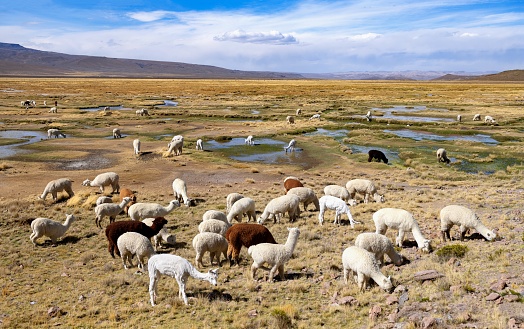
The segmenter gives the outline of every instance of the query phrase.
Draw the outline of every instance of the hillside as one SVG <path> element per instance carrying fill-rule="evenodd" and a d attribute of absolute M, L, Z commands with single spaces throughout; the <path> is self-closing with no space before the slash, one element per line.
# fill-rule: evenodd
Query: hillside
<path fill-rule="evenodd" d="M 142 78 L 213 78 L 218 79 L 222 78 L 229 79 L 298 79 L 303 78 L 300 74 L 286 73 L 231 70 L 214 66 L 172 62 L 112 58 L 92 56 L 74 55 L 35 50 L 16 44 L 0 43 L 0 76 L 15 76 L 22 77 L 26 76 L 37 77 L 65 76 L 78 77 L 119 77 Z"/>
<path fill-rule="evenodd" d="M 487 81 L 512 81 L 519 82 L 524 81 L 524 70 L 510 70 L 492 74 L 488 74 L 476 76 L 469 76 L 461 75 L 447 74 L 433 80 L 450 81 L 466 80 Z"/>

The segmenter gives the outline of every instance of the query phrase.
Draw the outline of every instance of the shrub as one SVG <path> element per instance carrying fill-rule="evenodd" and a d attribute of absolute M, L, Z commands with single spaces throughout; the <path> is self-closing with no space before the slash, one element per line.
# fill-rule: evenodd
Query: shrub
<path fill-rule="evenodd" d="M 448 260 L 453 257 L 461 258 L 465 255 L 468 250 L 467 246 L 459 244 L 454 244 L 452 245 L 447 245 L 443 247 L 436 251 L 436 255 L 442 260 Z"/>

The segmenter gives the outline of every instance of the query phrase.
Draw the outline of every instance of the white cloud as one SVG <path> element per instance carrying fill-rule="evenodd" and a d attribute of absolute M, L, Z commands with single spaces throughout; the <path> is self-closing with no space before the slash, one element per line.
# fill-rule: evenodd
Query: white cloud
<path fill-rule="evenodd" d="M 149 12 L 140 12 L 128 13 L 125 15 L 135 20 L 142 22 L 151 22 L 163 19 L 167 17 L 172 16 L 172 13 L 168 11 L 153 11 Z"/>
<path fill-rule="evenodd" d="M 217 41 L 230 41 L 244 43 L 269 44 L 283 45 L 288 44 L 295 44 L 298 42 L 296 38 L 289 34 L 285 35 L 277 31 L 263 32 L 248 32 L 241 30 L 236 30 L 231 32 L 227 32 L 221 35 L 212 38 Z"/>
<path fill-rule="evenodd" d="M 356 35 L 348 37 L 349 40 L 357 41 L 361 41 L 372 40 L 379 38 L 383 35 L 375 33 L 366 33 L 364 34 Z"/>

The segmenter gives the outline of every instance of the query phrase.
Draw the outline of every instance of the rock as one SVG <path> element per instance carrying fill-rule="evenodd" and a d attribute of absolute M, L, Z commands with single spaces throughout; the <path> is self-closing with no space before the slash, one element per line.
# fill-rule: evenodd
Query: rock
<path fill-rule="evenodd" d="M 373 322 L 377 320 L 382 311 L 381 307 L 378 305 L 374 305 L 369 311 L 369 320 Z"/>
<path fill-rule="evenodd" d="M 358 305 L 358 300 L 355 298 L 351 296 L 345 296 L 347 297 L 343 297 L 339 299 L 338 300 L 338 304 L 341 305 L 348 305 L 346 304 L 354 305 Z"/>
<path fill-rule="evenodd" d="M 61 315 L 62 312 L 61 311 L 59 307 L 56 306 L 52 306 L 54 307 L 49 308 L 47 312 L 49 317 L 55 317 Z"/>
<path fill-rule="evenodd" d="M 462 286 L 458 285 L 453 285 L 455 286 L 450 286 L 450 291 L 453 293 L 457 293 L 459 292 L 463 289 Z"/>
<path fill-rule="evenodd" d="M 507 283 L 506 280 L 500 279 L 502 280 L 498 280 L 497 282 L 490 286 L 490 289 L 494 291 L 499 292 L 503 290 L 507 287 Z"/>
<path fill-rule="evenodd" d="M 516 295 L 511 294 L 504 296 L 504 301 L 510 302 L 514 302 L 518 301 L 519 297 Z"/>
<path fill-rule="evenodd" d="M 403 292 L 407 291 L 407 288 L 403 285 L 398 285 L 394 290 L 394 292 L 398 293 L 399 292 Z"/>
<path fill-rule="evenodd" d="M 421 271 L 414 274 L 414 279 L 418 281 L 420 281 L 433 280 L 444 276 L 444 275 L 435 270 L 424 270 L 426 271 Z"/>
<path fill-rule="evenodd" d="M 500 298 L 500 295 L 497 293 L 494 292 L 490 294 L 484 299 L 487 301 L 494 301 Z"/>
<path fill-rule="evenodd" d="M 436 323 L 437 322 L 436 319 L 430 316 L 426 317 L 425 316 L 422 320 L 422 328 L 426 329 L 429 328 L 433 327 Z"/>
<path fill-rule="evenodd" d="M 408 294 L 409 293 L 405 292 L 399 297 L 398 302 L 398 308 L 400 309 L 407 300 L 409 299 Z"/>
<path fill-rule="evenodd" d="M 254 317 L 258 316 L 258 311 L 256 309 L 252 309 L 254 310 L 250 310 L 248 313 L 249 318 L 250 317 Z"/>
<path fill-rule="evenodd" d="M 397 296 L 393 295 L 390 295 L 386 300 L 386 304 L 389 305 L 391 305 L 395 303 L 398 303 L 398 299 Z"/>

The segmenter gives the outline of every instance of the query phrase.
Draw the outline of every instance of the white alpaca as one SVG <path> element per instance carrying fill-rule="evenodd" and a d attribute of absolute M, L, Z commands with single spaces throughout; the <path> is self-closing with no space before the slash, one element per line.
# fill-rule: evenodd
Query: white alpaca
<path fill-rule="evenodd" d="M 112 193 L 118 193 L 120 188 L 119 183 L 119 175 L 113 172 L 108 172 L 97 175 L 93 181 L 86 179 L 81 185 L 86 186 L 99 187 L 102 194 L 106 185 L 112 187 Z"/>
<path fill-rule="evenodd" d="M 462 121 L 462 117 L 459 113 L 459 115 L 457 115 L 457 121 L 460 122 Z"/>
<path fill-rule="evenodd" d="M 372 118 L 371 111 L 368 111 L 366 115 L 365 116 L 368 122 L 372 121 Z"/>
<path fill-rule="evenodd" d="M 303 203 L 304 211 L 308 211 L 307 210 L 308 205 L 312 203 L 315 207 L 315 210 L 318 211 L 319 209 L 319 201 L 314 191 L 311 189 L 307 187 L 295 187 L 290 189 L 289 189 L 286 194 L 291 194 L 295 195 L 299 197 L 299 202 Z"/>
<path fill-rule="evenodd" d="M 252 218 L 255 223 L 256 218 L 255 201 L 250 198 L 244 197 L 233 204 L 227 216 L 228 223 L 232 224 L 234 218 L 240 223 L 245 213 L 246 214 L 248 223 Z"/>
<path fill-rule="evenodd" d="M 196 150 L 203 150 L 203 143 L 202 139 L 198 139 L 196 142 Z"/>
<path fill-rule="evenodd" d="M 350 180 L 346 183 L 346 188 L 350 194 L 350 199 L 355 199 L 356 192 L 357 193 L 364 195 L 364 203 L 369 203 L 369 197 L 372 196 L 375 202 L 380 203 L 385 202 L 384 196 L 377 193 L 377 190 L 374 183 L 372 181 L 365 179 L 354 179 Z"/>
<path fill-rule="evenodd" d="M 141 143 L 139 139 L 134 139 L 133 141 L 133 145 L 134 153 L 135 155 L 139 155 L 140 153 L 140 149 Z"/>
<path fill-rule="evenodd" d="M 198 229 L 199 233 L 208 232 L 220 234 L 220 235 L 225 236 L 226 232 L 231 226 L 232 225 L 227 222 L 225 222 L 221 220 L 211 218 L 203 221 L 198 225 Z"/>
<path fill-rule="evenodd" d="M 54 201 L 58 200 L 57 199 L 57 193 L 63 191 L 65 191 L 68 195 L 68 197 L 73 197 L 74 193 L 72 189 L 72 181 L 66 178 L 60 178 L 62 179 L 57 179 L 49 182 L 46 186 L 40 198 L 44 200 L 46 199 L 47 194 L 51 193 L 52 196 Z"/>
<path fill-rule="evenodd" d="M 172 185 L 173 191 L 175 197 L 179 202 L 183 201 L 184 205 L 189 207 L 192 201 L 187 195 L 187 191 L 186 182 L 181 179 L 177 178 L 173 181 Z"/>
<path fill-rule="evenodd" d="M 340 225 L 341 215 L 346 214 L 350 222 L 351 227 L 353 228 L 355 224 L 359 224 L 360 222 L 355 221 L 352 216 L 350 212 L 349 206 L 345 202 L 345 201 L 339 198 L 333 196 L 327 195 L 323 195 L 319 200 L 319 205 L 320 209 L 318 217 L 320 225 L 323 225 L 324 217 L 324 213 L 326 209 L 335 210 L 335 217 L 333 223 Z"/>
<path fill-rule="evenodd" d="M 463 241 L 466 233 L 469 229 L 474 229 L 489 241 L 493 240 L 496 236 L 496 234 L 481 223 L 478 217 L 471 209 L 457 205 L 449 205 L 441 209 L 440 214 L 442 237 L 443 241 L 446 241 L 446 236 L 450 241 L 450 230 L 454 225 L 458 225 L 460 228 L 460 240 Z"/>
<path fill-rule="evenodd" d="M 398 229 L 398 235 L 396 239 L 396 245 L 402 248 L 405 233 L 411 231 L 417 243 L 419 249 L 425 252 L 430 252 L 430 240 L 426 239 L 421 232 L 417 222 L 411 213 L 403 209 L 389 208 L 382 208 L 372 215 L 376 228 L 376 233 L 384 235 L 388 228 Z"/>
<path fill-rule="evenodd" d="M 245 139 L 245 144 L 248 145 L 252 145 L 250 146 L 254 145 L 253 137 L 254 136 L 250 135 Z"/>
<path fill-rule="evenodd" d="M 129 217 L 133 220 L 141 220 L 150 217 L 156 218 L 157 217 L 164 217 L 176 208 L 180 206 L 179 200 L 172 200 L 167 207 L 161 205 L 156 203 L 136 203 L 132 205 L 128 208 L 128 213 Z"/>
<path fill-rule="evenodd" d="M 128 203 L 129 203 L 133 200 L 129 197 L 124 197 L 120 204 L 110 203 L 103 203 L 95 207 L 94 210 L 96 216 L 95 219 L 95 223 L 97 227 L 102 228 L 101 223 L 102 219 L 106 216 L 108 216 L 111 224 L 115 221 L 117 215 L 124 211 L 124 209 Z"/>
<path fill-rule="evenodd" d="M 229 213 L 232 206 L 235 202 L 243 198 L 244 196 L 238 193 L 234 192 L 233 192 L 229 194 L 228 195 L 226 199 L 226 213 Z"/>
<path fill-rule="evenodd" d="M 475 114 L 473 118 L 473 121 L 480 121 L 481 119 L 481 115 L 479 114 Z"/>
<path fill-rule="evenodd" d="M 205 221 L 211 219 L 215 219 L 220 220 L 228 223 L 227 216 L 224 212 L 216 210 L 207 210 L 203 215 L 202 220 Z"/>
<path fill-rule="evenodd" d="M 372 253 L 366 250 L 356 246 L 347 247 L 343 252 L 342 257 L 344 281 L 347 285 L 350 271 L 353 274 L 355 281 L 358 285 L 360 291 L 364 291 L 367 287 L 368 282 L 371 277 L 382 289 L 389 291 L 393 286 L 390 277 L 385 277 L 381 272 L 377 261 Z"/>
<path fill-rule="evenodd" d="M 112 197 L 106 196 L 99 196 L 96 201 L 95 206 L 97 206 L 101 204 L 108 203 L 113 203 Z"/>
<path fill-rule="evenodd" d="M 149 290 L 151 305 L 154 306 L 157 298 L 157 286 L 161 275 L 167 275 L 175 278 L 179 287 L 179 298 L 182 298 L 185 304 L 188 305 L 188 301 L 185 291 L 186 282 L 189 276 L 201 280 L 210 282 L 213 286 L 217 284 L 218 273 L 218 269 L 212 270 L 205 274 L 200 272 L 193 267 L 188 260 L 176 255 L 168 254 L 158 254 L 151 257 L 148 262 L 148 268 L 150 281 Z"/>
<path fill-rule="evenodd" d="M 269 276 L 268 281 L 272 282 L 277 270 L 278 270 L 281 281 L 284 280 L 284 265 L 288 262 L 291 257 L 297 243 L 300 233 L 300 229 L 296 228 L 288 228 L 289 234 L 285 244 L 260 243 L 249 247 L 248 250 L 248 254 L 254 259 L 251 268 L 252 279 L 256 280 L 256 272 L 259 267 L 265 270 L 269 270 Z M 272 268 L 270 269 L 263 266 L 266 263 Z"/>
<path fill-rule="evenodd" d="M 376 259 L 380 264 L 384 265 L 384 254 L 387 254 L 393 263 L 398 266 L 401 265 L 403 261 L 403 257 L 397 253 L 392 242 L 384 235 L 379 234 L 375 233 L 368 233 L 362 233 L 357 236 L 355 240 L 355 246 L 362 248 L 374 254 Z"/>
<path fill-rule="evenodd" d="M 318 119 L 320 120 L 320 116 L 322 115 L 319 114 L 315 114 L 309 118 L 309 120 Z"/>
<path fill-rule="evenodd" d="M 269 201 L 260 217 L 256 220 L 259 224 L 263 224 L 263 222 L 272 216 L 275 224 L 278 220 L 280 223 L 280 216 L 287 212 L 289 216 L 291 222 L 296 220 L 300 214 L 299 203 L 300 205 L 300 199 L 298 196 L 291 194 L 287 194 L 282 196 L 275 198 Z"/>
<path fill-rule="evenodd" d="M 51 137 L 58 138 L 61 136 L 61 137 L 66 138 L 66 135 L 61 132 L 60 130 L 52 128 L 53 129 L 48 129 L 47 134 L 49 140 Z"/>
<path fill-rule="evenodd" d="M 496 123 L 496 120 L 491 116 L 485 116 L 484 120 L 486 124 L 487 123 Z"/>
<path fill-rule="evenodd" d="M 51 240 L 53 245 L 55 245 L 58 238 L 62 237 L 64 235 L 76 218 L 71 214 L 66 214 L 66 219 L 64 223 L 57 222 L 47 218 L 38 218 L 34 219 L 31 223 L 31 228 L 33 231 L 30 236 L 30 239 L 34 246 L 36 246 L 36 239 L 37 239 L 43 236 L 48 236 Z"/>
<path fill-rule="evenodd" d="M 296 110 L 296 116 L 300 116 L 302 113 L 302 108 L 301 110 L 300 108 Z"/>
<path fill-rule="evenodd" d="M 292 139 L 289 143 L 287 147 L 284 147 L 286 153 L 287 153 L 289 149 L 290 152 L 294 152 L 295 150 L 296 144 L 296 140 L 294 139 Z"/>
<path fill-rule="evenodd" d="M 139 233 L 135 232 L 126 232 L 121 235 L 117 240 L 117 244 L 123 263 L 124 268 L 128 270 L 127 261 L 130 265 L 130 268 L 134 266 L 132 262 L 132 256 L 136 254 L 138 261 L 138 268 L 143 271 L 144 267 L 144 264 L 146 264 L 145 257 L 150 258 L 156 253 L 149 239 L 143 235 Z"/>
<path fill-rule="evenodd" d="M 121 132 L 119 128 L 114 128 L 112 134 L 113 132 L 113 138 L 122 138 Z"/>
<path fill-rule="evenodd" d="M 210 264 L 213 265 L 213 259 L 216 258 L 217 260 L 217 265 L 220 266 L 220 262 L 221 254 L 223 254 L 225 260 L 227 257 L 228 243 L 224 236 L 218 233 L 208 232 L 203 232 L 198 234 L 194 237 L 192 241 L 192 245 L 194 249 L 196 254 L 195 259 L 195 263 L 196 267 L 203 267 L 202 259 L 205 253 L 208 252 L 210 253 Z"/>
<path fill-rule="evenodd" d="M 55 107 L 53 107 L 47 112 L 52 113 L 57 113 L 57 108 Z"/>
<path fill-rule="evenodd" d="M 183 144 L 184 140 L 183 136 L 179 135 L 177 135 L 172 138 L 171 142 L 168 143 L 168 146 L 167 155 L 171 154 L 172 152 L 177 156 L 182 154 Z"/>

